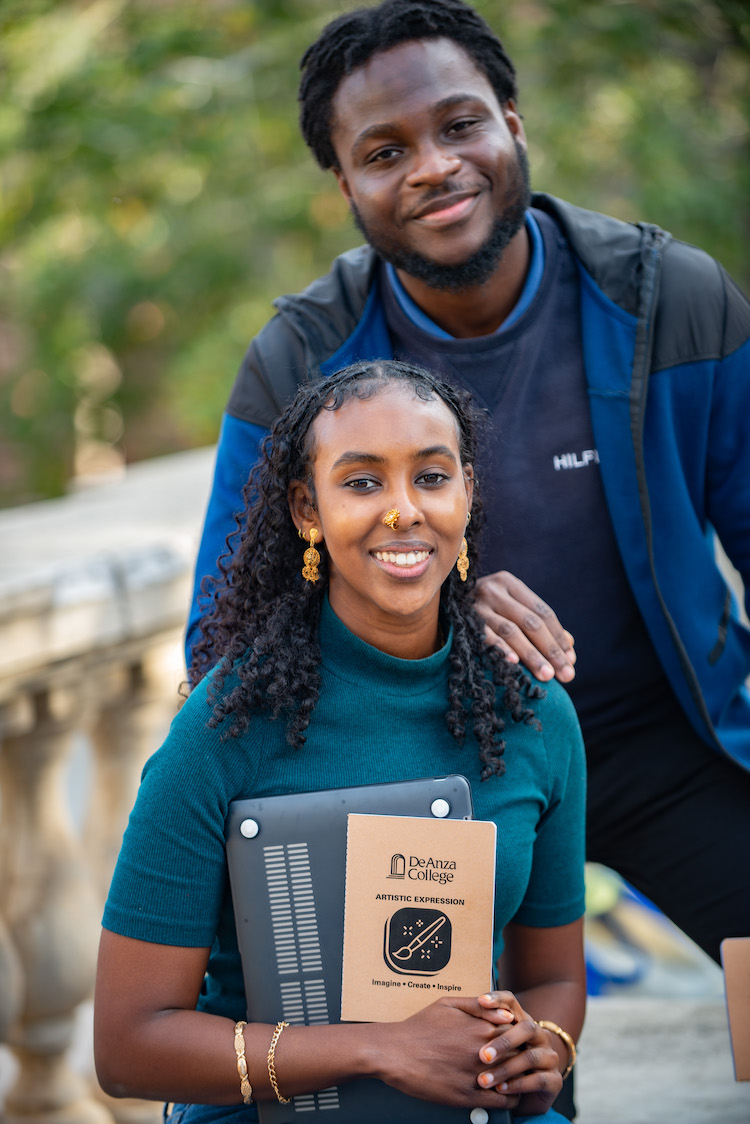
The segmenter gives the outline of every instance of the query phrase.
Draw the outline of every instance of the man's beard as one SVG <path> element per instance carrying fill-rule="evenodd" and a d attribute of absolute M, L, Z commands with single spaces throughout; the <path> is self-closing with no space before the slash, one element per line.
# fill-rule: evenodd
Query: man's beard
<path fill-rule="evenodd" d="M 463 262 L 451 265 L 441 264 L 372 232 L 366 225 L 353 202 L 350 205 L 354 222 L 367 241 L 380 257 L 432 289 L 455 292 L 483 284 L 491 278 L 499 264 L 508 245 L 522 227 L 531 198 L 529 165 L 525 150 L 516 140 L 517 167 L 505 197 L 510 196 L 502 214 L 496 217 L 491 231 L 483 245 Z"/>

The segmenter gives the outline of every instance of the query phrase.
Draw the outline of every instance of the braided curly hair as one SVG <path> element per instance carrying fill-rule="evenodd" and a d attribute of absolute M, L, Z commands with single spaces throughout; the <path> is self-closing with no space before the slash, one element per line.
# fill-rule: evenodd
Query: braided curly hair
<path fill-rule="evenodd" d="M 246 729 L 255 711 L 287 719 L 287 742 L 300 748 L 319 696 L 321 652 L 317 633 L 321 607 L 328 584 L 324 550 L 319 566 L 320 582 L 304 582 L 299 567 L 300 546 L 289 508 L 289 488 L 293 481 L 305 481 L 314 497 L 311 457 L 313 421 L 323 409 L 335 411 L 352 398 L 367 400 L 392 384 L 406 385 L 422 400 L 442 399 L 457 420 L 461 464 L 474 464 L 480 415 L 467 392 L 452 388 L 418 366 L 393 360 L 358 362 L 329 376 L 305 382 L 266 438 L 244 491 L 246 507 L 227 543 L 227 553 L 219 560 L 219 577 L 203 579 L 203 597 L 208 603 L 200 621 L 200 635 L 194 647 L 188 682 L 193 687 L 215 666 L 210 696 L 213 707 L 210 726 L 226 723 L 225 736 L 236 736 Z M 441 588 L 440 606 L 444 627 L 453 629 L 445 724 L 458 743 L 462 745 L 469 724 L 479 745 L 481 779 L 504 773 L 504 717 L 495 701 L 500 687 L 505 711 L 515 722 L 536 723 L 527 701 L 544 694 L 519 667 L 506 661 L 499 649 L 485 644 L 483 625 L 472 605 L 478 556 L 477 533 L 482 521 L 482 499 L 475 479 L 471 534 L 468 538 L 470 572 L 464 584 L 454 567 Z M 222 690 L 231 671 L 232 683 Z"/>

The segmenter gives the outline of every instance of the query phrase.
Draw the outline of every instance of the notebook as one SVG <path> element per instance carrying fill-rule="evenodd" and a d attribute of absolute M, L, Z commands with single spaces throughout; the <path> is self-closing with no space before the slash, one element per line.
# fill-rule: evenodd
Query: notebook
<path fill-rule="evenodd" d="M 472 819 L 471 790 L 465 776 L 452 776 L 232 801 L 226 825 L 226 849 L 246 994 L 248 1020 L 273 1024 L 282 1019 L 293 1025 L 338 1023 L 340 1018 L 347 821 L 348 813 Z M 367 1079 L 292 1098 L 289 1104 L 262 1102 L 258 1105 L 261 1124 L 289 1124 L 319 1120 L 334 1124 L 481 1124 L 511 1124 L 506 1110 L 456 1109 L 412 1098 L 379 1081 Z"/>
<path fill-rule="evenodd" d="M 725 938 L 721 943 L 720 949 L 725 978 L 726 995 L 735 1077 L 737 1081 L 750 1081 L 750 937 Z"/>

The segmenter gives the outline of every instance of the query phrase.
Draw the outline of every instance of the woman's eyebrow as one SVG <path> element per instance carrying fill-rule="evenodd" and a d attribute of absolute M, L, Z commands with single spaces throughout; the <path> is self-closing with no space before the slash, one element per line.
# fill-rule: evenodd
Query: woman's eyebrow
<path fill-rule="evenodd" d="M 456 463 L 458 462 L 454 452 L 450 447 L 443 445 L 434 445 L 418 451 L 414 455 L 414 460 L 428 459 L 435 456 L 442 456 Z"/>
<path fill-rule="evenodd" d="M 385 458 L 381 455 L 370 453 L 354 451 L 348 451 L 339 456 L 332 466 L 332 469 L 353 464 L 359 464 L 364 463 L 381 465 L 385 463 Z"/>
<path fill-rule="evenodd" d="M 386 463 L 386 458 L 378 454 L 351 450 L 340 455 L 331 467 L 333 471 L 338 468 L 356 464 L 365 464 L 382 465 Z M 412 458 L 415 462 L 437 456 L 444 457 L 457 464 L 457 459 L 453 451 L 447 446 L 439 444 L 415 451 Z"/>

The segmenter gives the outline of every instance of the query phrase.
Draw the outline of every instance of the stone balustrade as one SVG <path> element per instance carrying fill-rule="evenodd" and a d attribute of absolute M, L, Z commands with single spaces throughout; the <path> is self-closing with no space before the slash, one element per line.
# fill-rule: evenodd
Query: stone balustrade
<path fill-rule="evenodd" d="M 0 1039 L 14 1055 L 16 1076 L 0 1115 L 9 1124 L 100 1124 L 159 1120 L 158 1106 L 108 1100 L 70 1064 L 68 1056 L 80 1004 L 91 997 L 102 906 L 143 763 L 159 743 L 179 703 L 178 686 L 183 679 L 182 632 L 191 589 L 193 561 L 210 481 L 212 450 L 202 450 L 133 466 L 121 479 L 62 499 L 0 513 Z M 87 791 L 72 793 L 84 811 L 77 824 L 70 812 L 70 783 Z M 85 763 L 71 782 L 70 762 L 73 751 Z"/>

